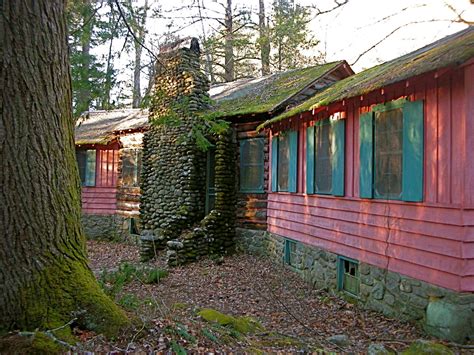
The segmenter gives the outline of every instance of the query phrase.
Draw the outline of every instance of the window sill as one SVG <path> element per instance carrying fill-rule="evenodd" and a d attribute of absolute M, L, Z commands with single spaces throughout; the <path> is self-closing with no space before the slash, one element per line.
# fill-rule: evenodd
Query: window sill
<path fill-rule="evenodd" d="M 258 189 L 260 190 L 239 190 L 239 193 L 246 194 L 262 194 L 266 193 L 266 191 L 262 189 L 263 190 Z"/>

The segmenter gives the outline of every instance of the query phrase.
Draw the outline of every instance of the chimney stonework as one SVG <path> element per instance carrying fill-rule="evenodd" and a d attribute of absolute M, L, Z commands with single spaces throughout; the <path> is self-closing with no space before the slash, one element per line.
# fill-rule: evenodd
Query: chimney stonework
<path fill-rule="evenodd" d="M 199 48 L 195 39 L 169 46 L 160 54 L 156 69 L 156 77 L 151 99 L 150 114 L 151 129 L 144 135 L 143 166 L 141 184 L 142 193 L 140 211 L 143 230 L 141 234 L 141 260 L 148 260 L 154 257 L 157 250 L 168 249 L 167 253 L 170 265 L 182 264 L 210 254 L 222 254 L 233 248 L 235 229 L 235 141 L 232 130 L 218 137 L 209 136 L 215 143 L 216 166 L 215 170 L 216 202 L 214 210 L 205 217 L 207 153 L 198 148 L 192 133 L 194 125 L 198 122 L 197 112 L 204 110 L 209 104 L 209 82 L 200 69 Z"/>

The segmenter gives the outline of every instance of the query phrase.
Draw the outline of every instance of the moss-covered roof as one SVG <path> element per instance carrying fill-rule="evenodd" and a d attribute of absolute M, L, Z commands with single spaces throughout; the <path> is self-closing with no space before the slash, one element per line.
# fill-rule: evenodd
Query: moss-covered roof
<path fill-rule="evenodd" d="M 210 95 L 214 103 L 212 108 L 204 113 L 204 115 L 218 118 L 252 114 L 257 114 L 271 112 L 278 108 L 282 107 L 286 101 L 343 63 L 341 61 L 278 73 L 256 79 L 244 79 L 211 87 Z"/>
<path fill-rule="evenodd" d="M 403 80 L 438 69 L 454 65 L 459 65 L 474 57 L 474 27 L 470 26 L 466 29 L 444 38 L 415 51 L 390 61 L 371 68 L 337 82 L 316 94 L 311 98 L 303 103 L 263 123 L 257 129 L 263 129 L 271 124 L 296 115 L 300 113 L 328 105 L 346 99 L 366 94 L 372 91 Z"/>
<path fill-rule="evenodd" d="M 123 132 L 143 129 L 147 129 L 149 125 L 148 120 L 148 110 L 138 109 L 118 109 L 109 111 L 101 110 L 88 112 L 77 121 L 75 129 L 75 145 L 94 144 L 107 144 L 118 136 Z"/>

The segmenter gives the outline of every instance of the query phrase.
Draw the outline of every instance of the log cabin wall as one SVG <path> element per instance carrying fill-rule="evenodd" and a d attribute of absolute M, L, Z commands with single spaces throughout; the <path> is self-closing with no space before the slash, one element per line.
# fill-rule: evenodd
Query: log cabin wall
<path fill-rule="evenodd" d="M 263 193 L 248 193 L 240 191 L 240 179 L 238 179 L 236 188 L 238 192 L 237 195 L 237 226 L 242 228 L 257 229 L 265 230 L 267 226 L 266 222 L 267 218 L 267 195 L 269 176 L 269 171 L 268 136 L 263 132 L 257 133 L 255 130 L 261 121 L 245 123 L 238 123 L 234 124 L 239 147 L 243 140 L 251 138 L 264 138 L 264 174 Z M 238 150 L 237 167 L 236 166 L 237 176 L 240 176 L 240 150 Z"/>
<path fill-rule="evenodd" d="M 268 192 L 268 231 L 275 234 L 407 276 L 456 291 L 474 291 L 474 160 L 471 156 L 474 149 L 474 67 L 472 63 L 456 70 L 432 72 L 421 77 L 385 88 L 383 95 L 380 90 L 355 100 L 347 100 L 346 106 L 345 151 L 345 192 L 343 197 L 306 194 L 306 128 L 309 123 L 294 119 L 282 124 L 281 129 L 298 129 L 298 166 L 297 193 Z M 413 100 L 424 100 L 424 181 L 423 202 L 417 203 L 391 200 L 363 199 L 359 197 L 359 116 L 371 108 L 366 101 L 371 95 L 377 97 L 370 104 L 384 102 L 406 96 Z"/>

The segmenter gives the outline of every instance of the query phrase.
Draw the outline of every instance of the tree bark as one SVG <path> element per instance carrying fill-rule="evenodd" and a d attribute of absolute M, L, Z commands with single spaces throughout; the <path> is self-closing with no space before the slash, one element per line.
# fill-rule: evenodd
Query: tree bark
<path fill-rule="evenodd" d="M 261 71 L 263 76 L 270 74 L 270 41 L 269 37 L 268 28 L 265 17 L 265 9 L 264 0 L 259 0 L 259 34 L 261 62 Z"/>
<path fill-rule="evenodd" d="M 234 81 L 234 64 L 233 41 L 233 28 L 232 5 L 232 0 L 227 0 L 227 3 L 225 11 L 225 19 L 224 24 L 225 22 L 225 73 L 224 77 L 226 82 Z"/>
<path fill-rule="evenodd" d="M 88 266 L 83 233 L 80 221 L 80 186 L 74 151 L 74 124 L 72 116 L 71 92 L 65 11 L 65 2 L 61 0 L 3 0 L 3 11 L 0 15 L 0 36 L 1 43 L 0 84 L 2 88 L 0 103 L 0 232 L 0 321 L 0 330 L 27 329 L 47 329 L 64 324 L 81 313 L 84 327 L 108 334 L 112 334 L 128 322 L 124 313 L 103 293 Z"/>

